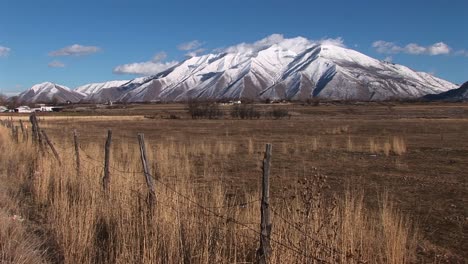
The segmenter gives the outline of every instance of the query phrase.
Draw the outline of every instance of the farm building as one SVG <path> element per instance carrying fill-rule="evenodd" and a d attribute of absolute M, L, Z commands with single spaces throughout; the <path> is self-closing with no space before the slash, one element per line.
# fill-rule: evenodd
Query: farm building
<path fill-rule="evenodd" d="M 56 106 L 48 106 L 44 104 L 40 104 L 37 106 L 39 107 L 32 110 L 43 112 L 58 112 L 62 110 L 63 108 L 64 107 Z"/>
<path fill-rule="evenodd" d="M 29 113 L 33 112 L 33 108 L 32 110 L 29 106 L 20 106 L 14 109 L 14 111 L 18 113 Z"/>
<path fill-rule="evenodd" d="M 21 106 L 17 108 L 14 109 L 14 112 L 19 113 L 23 113 L 42 112 L 58 112 L 62 110 L 64 108 L 62 107 L 41 105 L 40 105 L 38 105 L 40 106 L 35 108 L 31 108 L 28 106 Z"/>
<path fill-rule="evenodd" d="M 0 106 L 0 113 L 5 112 L 9 111 L 8 110 L 8 108 L 4 106 Z"/>

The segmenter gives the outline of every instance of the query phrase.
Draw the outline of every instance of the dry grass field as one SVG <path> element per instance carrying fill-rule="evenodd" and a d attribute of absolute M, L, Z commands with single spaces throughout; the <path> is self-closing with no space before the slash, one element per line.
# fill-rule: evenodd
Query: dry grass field
<path fill-rule="evenodd" d="M 468 105 L 462 104 L 326 104 L 318 106 L 296 104 L 280 105 L 256 105 L 261 112 L 274 107 L 288 109 L 291 118 L 243 120 L 233 119 L 227 114 L 222 120 L 191 119 L 183 105 L 132 105 L 93 109 L 82 107 L 55 114 L 39 114 L 40 125 L 48 134 L 61 157 L 61 166 L 48 151 L 41 153 L 29 138 L 16 143 L 11 140 L 8 129 L 0 126 L 0 174 L 2 202 L 0 206 L 0 240 L 25 241 L 25 245 L 11 245 L 0 241 L 1 261 L 16 263 L 34 263 L 14 260 L 20 250 L 37 263 L 253 263 L 258 245 L 261 167 L 265 143 L 273 143 L 271 168 L 272 250 L 271 263 L 465 263 L 468 259 L 468 174 Z M 147 202 L 147 192 L 138 149 L 137 133 L 144 133 L 150 161 L 150 169 L 155 177 L 157 204 L 151 209 Z M 103 193 L 101 185 L 107 129 L 112 129 L 110 193 Z M 78 130 L 82 163 L 80 176 L 76 172 L 73 138 L 73 129 Z M 11 117 L 17 126 L 19 119 L 28 120 L 28 116 L 5 115 L 0 118 L 6 120 Z M 21 215 L 22 221 L 11 221 L 13 215 Z M 14 226 L 15 232 L 9 231 L 4 222 Z M 223 111 L 229 112 L 229 106 L 223 106 Z"/>

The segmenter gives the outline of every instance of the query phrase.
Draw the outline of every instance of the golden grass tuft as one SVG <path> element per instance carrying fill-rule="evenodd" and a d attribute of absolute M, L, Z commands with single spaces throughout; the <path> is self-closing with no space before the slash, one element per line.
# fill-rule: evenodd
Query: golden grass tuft
<path fill-rule="evenodd" d="M 392 153 L 399 156 L 404 155 L 407 151 L 406 141 L 402 137 L 398 136 L 393 136 L 390 138 L 385 138 L 379 141 L 382 143 L 378 143 L 380 142 L 374 138 L 369 138 L 369 152 L 372 153 L 384 153 L 385 156 L 389 156 Z"/>

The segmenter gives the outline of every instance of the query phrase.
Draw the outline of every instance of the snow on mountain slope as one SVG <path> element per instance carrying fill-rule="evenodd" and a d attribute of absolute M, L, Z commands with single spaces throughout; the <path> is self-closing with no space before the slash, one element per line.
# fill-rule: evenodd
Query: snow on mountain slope
<path fill-rule="evenodd" d="M 68 101 L 73 102 L 79 102 L 85 95 L 85 94 L 71 90 L 71 89 L 65 86 L 49 82 L 44 82 L 44 83 L 33 85 L 29 90 L 25 91 L 19 95 L 19 101 L 27 103 L 31 103 L 42 102 L 46 103 L 55 101 L 59 103 L 64 103 Z"/>
<path fill-rule="evenodd" d="M 125 83 L 113 82 L 86 85 L 76 89 L 87 94 L 83 101 L 103 102 L 108 101 L 136 102 L 155 101 L 181 101 L 193 99 L 231 99 L 248 98 L 256 100 L 273 99 L 303 100 L 314 97 L 343 100 L 382 100 L 394 98 L 418 98 L 426 94 L 443 92 L 455 88 L 454 84 L 435 77 L 427 73 L 417 72 L 405 66 L 377 60 L 354 50 L 343 47 L 342 40 L 311 41 L 301 37 L 286 39 L 279 35 L 274 35 L 250 44 L 243 43 L 212 53 L 189 58 L 164 71 L 152 76 L 138 78 Z"/>
<path fill-rule="evenodd" d="M 118 87 L 125 84 L 129 82 L 129 80 L 125 80 L 119 81 L 121 80 L 117 81 L 111 81 L 100 83 L 94 83 L 88 84 L 75 88 L 75 91 L 86 94 L 87 95 L 96 93 L 103 89 L 113 88 L 114 87 Z"/>
<path fill-rule="evenodd" d="M 358 100 L 382 100 L 392 98 L 415 98 L 429 93 L 451 89 L 456 85 L 424 73 L 418 73 L 404 66 L 380 61 L 367 56 L 356 51 L 333 45 L 315 45 L 297 56 L 283 76 L 281 82 L 261 92 L 262 98 L 294 99 L 306 99 L 312 97 L 345 100 L 349 99 Z"/>
<path fill-rule="evenodd" d="M 194 57 L 183 62 L 162 78 L 155 79 L 130 92 L 121 98 L 121 100 L 135 102 L 153 100 L 176 100 L 176 101 L 199 98 L 215 99 L 226 98 L 235 98 L 248 97 L 255 98 L 261 90 L 273 84 L 280 77 L 282 72 L 289 62 L 293 60 L 297 54 L 278 45 L 271 46 L 254 54 L 250 53 L 230 53 L 210 54 L 198 57 Z"/>
<path fill-rule="evenodd" d="M 169 73 L 156 78 L 125 94 L 119 100 L 132 102 L 156 100 L 161 101 L 179 101 L 198 98 L 211 99 L 231 98 L 272 99 L 290 99 L 299 100 L 315 97 L 333 99 L 382 100 L 392 98 L 414 98 L 429 93 L 439 92 L 454 88 L 456 85 L 424 73 L 416 72 L 407 67 L 377 60 L 358 52 L 338 45 L 314 43 L 306 43 L 302 38 L 294 38 L 267 45 L 262 44 L 254 49 L 245 45 L 227 50 L 230 52 L 193 57 L 174 67 Z"/>

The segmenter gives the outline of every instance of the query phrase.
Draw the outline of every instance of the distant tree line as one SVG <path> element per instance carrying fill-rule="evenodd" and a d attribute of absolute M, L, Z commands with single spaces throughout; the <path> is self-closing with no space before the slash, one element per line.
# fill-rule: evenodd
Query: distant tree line
<path fill-rule="evenodd" d="M 290 118 L 291 115 L 287 109 L 278 107 L 262 112 L 255 105 L 251 104 L 241 103 L 243 104 L 235 104 L 228 110 L 231 118 L 236 119 L 247 119 L 251 120 L 255 119 L 259 119 L 263 116 L 264 118 L 279 119 Z M 220 119 L 225 117 L 225 111 L 221 110 L 220 104 L 214 101 L 189 101 L 187 104 L 187 110 L 192 119 Z"/>

